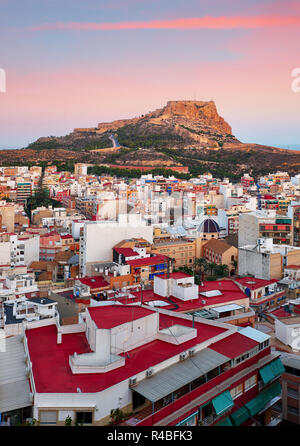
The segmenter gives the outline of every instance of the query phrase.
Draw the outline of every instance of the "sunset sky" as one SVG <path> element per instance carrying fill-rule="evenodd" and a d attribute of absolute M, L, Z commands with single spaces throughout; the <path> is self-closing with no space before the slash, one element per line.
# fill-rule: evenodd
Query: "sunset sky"
<path fill-rule="evenodd" d="M 5 0 L 0 0 L 0 67 L 6 71 L 6 93 L 0 93 L 0 148 L 17 148 L 26 146 L 41 136 L 69 134 L 75 127 L 96 126 L 98 122 L 134 117 L 164 106 L 168 100 L 215 100 L 219 112 L 232 127 L 235 135 L 244 142 L 255 142 L 265 144 L 300 144 L 300 94 L 292 91 L 292 70 L 300 65 L 300 1 L 241 0 Z"/>

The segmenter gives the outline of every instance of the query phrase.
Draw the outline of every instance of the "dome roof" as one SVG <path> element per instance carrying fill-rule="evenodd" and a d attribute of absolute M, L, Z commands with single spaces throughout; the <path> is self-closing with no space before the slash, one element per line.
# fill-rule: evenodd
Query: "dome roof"
<path fill-rule="evenodd" d="M 213 219 L 207 218 L 201 223 L 198 229 L 199 232 L 202 233 L 213 233 L 220 232 L 220 230 L 219 226 Z"/>

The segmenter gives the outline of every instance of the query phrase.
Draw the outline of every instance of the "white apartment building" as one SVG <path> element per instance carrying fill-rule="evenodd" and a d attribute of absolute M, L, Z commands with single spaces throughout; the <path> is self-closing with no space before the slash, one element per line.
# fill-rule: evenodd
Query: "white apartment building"
<path fill-rule="evenodd" d="M 152 226 L 148 226 L 141 220 L 141 216 L 133 214 L 134 215 L 127 214 L 122 219 L 120 215 L 118 222 L 111 221 L 84 222 L 80 239 L 80 252 L 79 259 L 80 271 L 82 275 L 86 275 L 86 264 L 90 262 L 98 262 L 106 260 L 112 260 L 113 251 L 112 250 L 115 245 L 121 241 L 133 238 L 143 238 L 152 244 L 153 240 L 153 230 Z"/>

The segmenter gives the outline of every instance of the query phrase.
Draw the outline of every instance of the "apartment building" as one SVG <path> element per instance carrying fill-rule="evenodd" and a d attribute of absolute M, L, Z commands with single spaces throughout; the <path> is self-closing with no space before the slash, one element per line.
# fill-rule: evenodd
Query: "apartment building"
<path fill-rule="evenodd" d="M 287 297 L 286 292 L 275 279 L 271 280 L 267 280 L 259 279 L 252 277 L 243 277 L 241 278 L 235 278 L 234 281 L 245 293 L 249 297 L 250 301 L 250 306 L 258 313 L 269 309 L 283 303 Z"/>
<path fill-rule="evenodd" d="M 200 245 L 198 239 L 190 239 L 182 237 L 178 238 L 173 238 L 169 237 L 161 238 L 162 239 L 156 238 L 151 247 L 151 252 L 154 254 L 164 255 L 173 259 L 173 263 L 176 268 L 180 267 L 187 266 L 191 268 L 194 264 L 195 258 L 200 256 Z"/>
<path fill-rule="evenodd" d="M 0 235 L 0 265 L 4 265 L 19 266 L 24 265 L 28 266 L 34 261 L 38 261 L 39 259 L 40 238 L 39 235 L 33 234 L 28 234 L 20 235 L 13 233 L 4 233 Z"/>
<path fill-rule="evenodd" d="M 143 305 L 107 305 L 87 308 L 84 323 L 71 327 L 52 325 L 26 329 L 24 339 L 30 382 L 33 393 L 33 416 L 43 425 L 64 425 L 66 418 L 85 425 L 108 425 L 111 420 L 110 414 L 112 409 L 120 408 L 127 416 L 122 424 L 134 426 L 214 425 L 219 424 L 231 425 L 268 424 L 272 416 L 272 405 L 275 397 L 280 397 L 281 388 L 279 381 L 283 368 L 278 354 L 270 351 L 269 336 L 256 330 L 238 331 L 237 327 L 219 322 L 196 318 L 192 320 L 191 316 L 175 314 L 161 309 L 157 311 Z M 64 355 L 57 354 L 63 347 Z"/>
<path fill-rule="evenodd" d="M 25 203 L 28 197 L 29 198 L 32 194 L 32 183 L 30 182 L 20 182 L 16 184 L 17 192 L 17 201 L 20 202 Z"/>
<path fill-rule="evenodd" d="M 254 178 L 252 177 L 248 174 L 244 174 L 242 178 L 241 179 L 241 184 L 243 187 L 243 188 L 247 189 L 255 185 Z"/>
<path fill-rule="evenodd" d="M 274 244 L 281 245 L 279 244 L 293 245 L 292 219 L 287 216 L 278 216 L 274 210 L 269 212 L 263 211 L 258 211 L 240 214 L 239 219 L 239 246 L 255 244 L 259 237 L 269 238 L 273 238 Z"/>
<path fill-rule="evenodd" d="M 295 354 L 287 354 L 282 357 L 282 362 L 285 370 L 282 374 L 281 378 L 282 394 L 282 419 L 298 425 L 300 424 L 300 413 L 299 409 L 300 407 L 299 403 L 300 399 L 300 357 Z"/>
<path fill-rule="evenodd" d="M 227 265 L 230 276 L 236 272 L 236 268 L 235 263 L 238 259 L 238 249 L 235 247 L 229 244 L 223 240 L 215 239 L 211 239 L 203 245 L 202 251 L 202 255 L 208 262 L 217 264 L 218 265 Z"/>
<path fill-rule="evenodd" d="M 279 280 L 283 278 L 283 272 L 285 267 L 291 265 L 300 265 L 300 248 L 288 245 L 277 245 L 273 244 L 273 240 L 270 238 L 265 239 L 259 238 L 253 245 L 239 246 L 238 261 L 238 271 L 239 275 L 251 275 L 258 278 L 268 280 L 274 279 Z"/>

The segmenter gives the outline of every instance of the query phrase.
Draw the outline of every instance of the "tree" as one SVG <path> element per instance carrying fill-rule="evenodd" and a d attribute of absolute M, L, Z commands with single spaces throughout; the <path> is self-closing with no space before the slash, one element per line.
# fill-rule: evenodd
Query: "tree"
<path fill-rule="evenodd" d="M 65 420 L 65 425 L 67 426 L 71 426 L 72 424 L 72 419 L 69 415 Z"/>
<path fill-rule="evenodd" d="M 234 268 L 234 273 L 236 273 L 238 265 L 238 261 L 235 259 L 231 261 L 231 264 Z"/>
<path fill-rule="evenodd" d="M 111 424 L 114 426 L 116 426 L 123 420 L 128 416 L 120 409 L 118 408 L 116 409 L 112 409 L 110 413 L 111 420 Z"/>
<path fill-rule="evenodd" d="M 207 272 L 209 268 L 208 265 L 209 265 L 205 258 L 201 257 L 202 258 L 195 258 L 194 263 L 194 267 L 197 274 L 198 275 L 202 274 L 202 275 Z"/>
<path fill-rule="evenodd" d="M 208 264 L 208 271 L 210 272 L 210 276 L 212 277 L 216 271 L 216 269 L 218 265 L 216 263 L 210 262 Z"/>
<path fill-rule="evenodd" d="M 229 275 L 229 270 L 228 265 L 224 264 L 220 264 L 222 265 L 216 265 L 215 268 L 215 273 L 217 277 L 224 277 Z"/>

